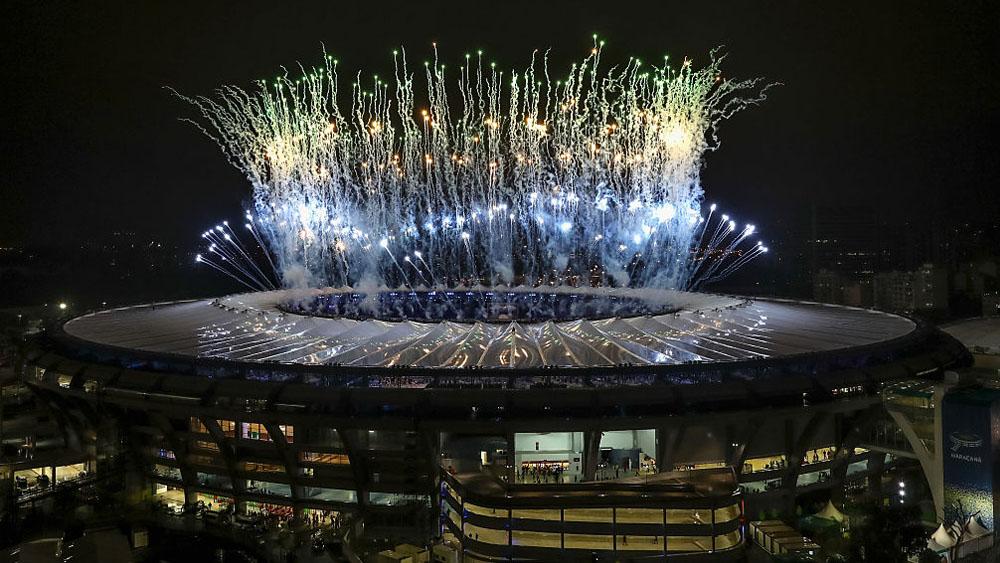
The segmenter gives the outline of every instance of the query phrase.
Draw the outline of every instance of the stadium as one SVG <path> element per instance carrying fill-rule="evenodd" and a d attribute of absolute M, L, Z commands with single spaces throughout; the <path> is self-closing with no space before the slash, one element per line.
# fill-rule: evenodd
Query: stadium
<path fill-rule="evenodd" d="M 865 446 L 884 409 L 879 393 L 891 385 L 914 379 L 939 380 L 945 371 L 970 364 L 967 349 L 945 333 L 915 320 L 876 311 L 803 302 L 648 289 L 590 289 L 545 287 L 504 290 L 458 288 L 441 293 L 394 289 L 370 295 L 348 289 L 270 291 L 100 311 L 69 320 L 30 355 L 29 383 L 64 420 L 69 441 L 100 454 L 101 443 L 124 442 L 137 465 L 143 493 L 238 514 L 267 513 L 321 520 L 352 515 L 370 525 L 425 525 L 457 543 L 468 560 L 737 560 L 744 555 L 746 521 L 769 509 L 793 506 L 798 496 L 819 490 L 836 497 L 852 486 L 875 486 L 888 456 Z"/>
<path fill-rule="evenodd" d="M 971 361 L 967 350 L 951 337 L 919 321 L 875 311 L 784 300 L 736 297 L 697 292 L 769 252 L 757 229 L 706 201 L 700 178 L 705 154 L 718 148 L 717 126 L 725 119 L 766 99 L 770 85 L 761 80 L 724 78 L 715 50 L 704 66 L 664 61 L 648 70 L 637 57 L 607 70 L 600 66 L 604 42 L 596 36 L 588 54 L 559 78 L 549 76 L 546 56 L 534 56 L 523 70 L 506 71 L 467 53 L 451 104 L 437 51 L 423 64 L 428 96 L 418 94 L 403 52 L 393 52 L 393 82 L 353 83 L 350 112 L 338 102 L 338 60 L 324 53 L 323 64 L 243 88 L 223 87 L 212 96 L 177 96 L 195 111 L 190 121 L 216 144 L 253 187 L 242 226 L 224 221 L 202 232 L 197 266 L 225 275 L 252 293 L 101 311 L 74 318 L 51 333 L 31 360 L 31 384 L 62 419 L 68 440 L 100 452 L 103 444 L 125 444 L 137 465 L 134 494 L 183 507 L 200 504 L 233 518 L 264 514 L 309 522 L 356 520 L 373 537 L 390 537 L 392 529 L 419 528 L 455 547 L 464 560 L 740 560 L 745 554 L 746 520 L 792 511 L 800 497 L 818 492 L 832 498 L 859 487 L 877 488 L 893 455 L 871 444 L 886 418 L 882 391 L 915 379 L 934 380 Z"/>

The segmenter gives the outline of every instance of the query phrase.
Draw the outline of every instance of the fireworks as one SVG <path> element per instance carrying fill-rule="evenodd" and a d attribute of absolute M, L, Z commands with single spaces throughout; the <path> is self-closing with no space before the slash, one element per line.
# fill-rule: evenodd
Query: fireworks
<path fill-rule="evenodd" d="M 767 88 L 759 79 L 735 81 L 723 77 L 714 52 L 706 66 L 696 68 L 690 61 L 649 67 L 636 58 L 607 70 L 601 69 L 602 43 L 596 41 L 591 54 L 558 77 L 550 72 L 547 57 L 535 55 L 523 72 L 502 72 L 480 53 L 466 55 L 460 66 L 445 66 L 435 56 L 420 68 L 426 88 L 421 96 L 403 51 L 395 52 L 392 79 L 358 77 L 349 90 L 350 106 L 343 108 L 337 60 L 326 55 L 323 65 L 260 82 L 251 91 L 226 85 L 213 97 L 185 97 L 201 114 L 196 123 L 250 179 L 254 208 L 247 212 L 247 240 L 262 247 L 285 286 L 429 286 L 525 284 L 609 285 L 685 289 L 725 276 L 767 249 L 751 238 L 755 230 L 711 209 L 703 213 L 700 174 L 704 154 L 718 146 L 716 127 L 721 120 L 763 99 Z M 269 287 L 274 283 L 227 227 L 205 234 L 210 250 L 199 258 L 255 287 Z"/>

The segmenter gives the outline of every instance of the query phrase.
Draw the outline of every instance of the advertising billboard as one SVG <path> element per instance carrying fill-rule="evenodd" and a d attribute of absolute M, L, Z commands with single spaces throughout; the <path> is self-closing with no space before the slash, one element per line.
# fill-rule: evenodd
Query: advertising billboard
<path fill-rule="evenodd" d="M 959 506 L 967 514 L 978 514 L 979 520 L 989 529 L 994 529 L 994 515 L 998 507 L 997 491 L 1000 484 L 1000 409 L 1000 391 L 980 388 L 965 388 L 949 392 L 944 398 L 942 406 L 944 500 L 946 522 L 953 522 L 960 517 Z"/>

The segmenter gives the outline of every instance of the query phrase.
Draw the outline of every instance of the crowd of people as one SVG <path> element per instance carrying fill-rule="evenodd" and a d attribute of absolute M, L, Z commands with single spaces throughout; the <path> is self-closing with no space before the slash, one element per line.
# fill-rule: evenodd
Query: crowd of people
<path fill-rule="evenodd" d="M 249 524 L 261 524 L 264 528 L 273 527 L 281 527 L 287 525 L 295 518 L 294 509 L 290 506 L 266 504 L 256 504 L 245 506 L 243 514 L 236 517 L 234 505 L 230 503 L 220 503 L 199 501 L 199 512 L 205 511 L 213 512 L 230 517 L 235 517 L 238 522 Z M 339 512 L 316 510 L 309 510 L 300 515 L 300 522 L 312 529 L 317 529 L 329 527 L 336 529 L 343 523 L 343 517 Z"/>
<path fill-rule="evenodd" d="M 490 389 L 545 389 L 611 387 L 630 386 L 648 386 L 663 382 L 665 375 L 637 374 L 630 375 L 582 376 L 540 375 L 509 377 L 472 376 L 419 376 L 387 375 L 371 376 L 355 382 L 373 388 L 467 388 Z M 689 383 L 694 381 L 671 378 L 671 383 Z"/>
<path fill-rule="evenodd" d="M 565 465 L 561 463 L 523 463 L 518 471 L 517 482 L 530 484 L 563 483 L 576 483 L 584 480 L 582 475 L 570 473 Z M 602 463 L 595 469 L 594 481 L 608 481 L 657 473 L 655 463 L 650 457 L 644 456 L 647 463 L 643 463 L 641 467 L 626 467 L 612 463 Z"/>
<path fill-rule="evenodd" d="M 522 464 L 519 472 L 518 479 L 519 483 L 533 483 L 537 484 L 566 482 L 563 479 L 569 477 L 563 464 Z M 574 483 L 577 477 L 574 475 Z"/>
<path fill-rule="evenodd" d="M 832 458 L 834 454 L 834 450 L 832 448 L 823 450 L 820 454 L 820 451 L 813 451 L 811 456 L 807 455 L 803 462 L 806 463 L 818 463 L 824 461 L 828 461 Z"/>
<path fill-rule="evenodd" d="M 340 528 L 342 517 L 340 513 L 336 512 L 320 511 L 313 511 L 305 517 L 306 522 L 314 529 L 327 526 L 335 528 Z"/>
<path fill-rule="evenodd" d="M 428 387 L 434 380 L 430 377 L 406 376 L 397 376 L 370 376 L 368 380 L 369 387 L 374 388 L 412 388 L 416 389 Z"/>
<path fill-rule="evenodd" d="M 762 467 L 756 468 L 754 464 L 750 462 L 745 463 L 744 468 L 744 473 L 751 473 L 759 471 L 768 471 L 784 469 L 788 466 L 785 457 L 768 460 Z M 828 448 L 821 450 L 815 450 L 810 453 L 807 452 L 802 461 L 805 465 L 830 461 L 834 457 L 836 449 L 832 448 Z"/>

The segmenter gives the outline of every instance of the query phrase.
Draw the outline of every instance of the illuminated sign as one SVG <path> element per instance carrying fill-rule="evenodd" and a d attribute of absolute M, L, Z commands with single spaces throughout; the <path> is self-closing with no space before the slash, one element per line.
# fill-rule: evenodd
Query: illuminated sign
<path fill-rule="evenodd" d="M 1000 391 L 976 388 L 967 388 L 951 391 L 945 397 L 942 404 L 944 447 L 943 460 L 945 499 L 945 522 L 952 522 L 959 518 L 958 510 L 959 504 L 967 514 L 979 514 L 979 520 L 991 530 L 994 526 L 994 514 L 999 509 L 996 491 L 1000 486 L 1000 400 Z"/>

